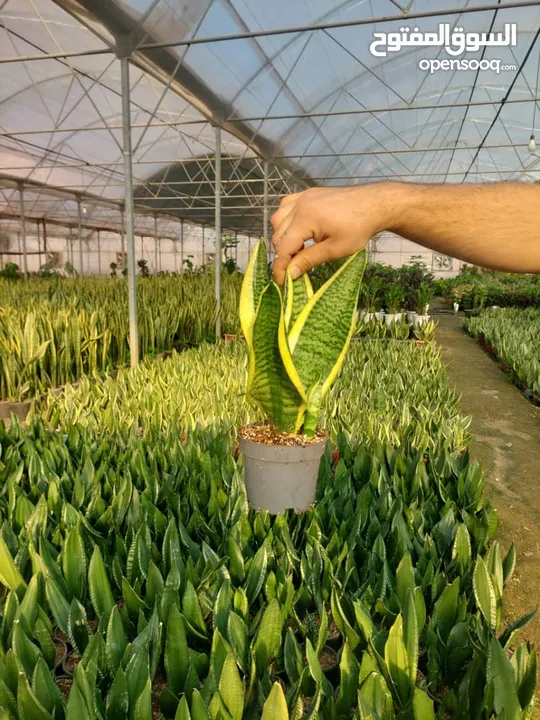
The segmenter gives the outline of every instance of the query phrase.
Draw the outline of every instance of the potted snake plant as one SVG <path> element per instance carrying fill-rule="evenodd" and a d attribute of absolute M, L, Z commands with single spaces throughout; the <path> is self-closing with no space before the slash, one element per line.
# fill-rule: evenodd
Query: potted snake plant
<path fill-rule="evenodd" d="M 240 320 L 248 351 L 247 399 L 261 410 L 265 420 L 239 429 L 239 445 L 244 457 L 246 493 L 251 507 L 266 510 L 273 514 L 281 514 L 291 508 L 299 512 L 305 511 L 314 503 L 320 462 L 326 446 L 327 436 L 317 423 L 322 400 L 339 373 L 356 326 L 358 294 L 366 261 L 365 252 L 354 253 L 315 294 L 306 274 L 293 281 L 288 273 L 283 290 L 269 279 L 265 242 L 260 240 L 252 253 L 243 282 L 240 299 Z"/>

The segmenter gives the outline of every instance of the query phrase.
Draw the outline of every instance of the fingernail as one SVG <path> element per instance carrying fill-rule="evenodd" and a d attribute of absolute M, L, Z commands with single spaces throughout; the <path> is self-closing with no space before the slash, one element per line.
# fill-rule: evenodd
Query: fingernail
<path fill-rule="evenodd" d="M 294 280 L 301 276 L 302 273 L 300 269 L 296 266 L 290 266 L 289 270 L 292 280 Z"/>

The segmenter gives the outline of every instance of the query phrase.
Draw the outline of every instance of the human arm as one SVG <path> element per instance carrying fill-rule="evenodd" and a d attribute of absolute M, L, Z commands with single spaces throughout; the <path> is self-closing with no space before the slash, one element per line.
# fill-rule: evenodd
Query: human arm
<path fill-rule="evenodd" d="M 482 267 L 513 272 L 540 273 L 540 186 L 517 183 L 498 183 L 478 185 L 445 185 L 381 182 L 361 186 L 332 188 L 314 188 L 284 198 L 278 211 L 272 216 L 273 242 L 276 252 L 274 275 L 278 283 L 282 285 L 288 265 L 294 278 L 317 265 L 349 255 L 365 247 L 371 237 L 384 230 L 392 231 L 425 247 Z M 303 243 L 312 238 L 316 243 L 305 249 Z"/>

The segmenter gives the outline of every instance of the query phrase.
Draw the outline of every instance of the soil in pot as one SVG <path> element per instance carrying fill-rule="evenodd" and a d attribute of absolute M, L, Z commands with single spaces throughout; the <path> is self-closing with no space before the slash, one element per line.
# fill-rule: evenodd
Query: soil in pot
<path fill-rule="evenodd" d="M 310 439 L 304 436 L 280 432 L 266 423 L 257 423 L 241 429 L 239 433 L 239 445 L 244 457 L 245 479 L 246 490 L 250 506 L 255 509 L 263 509 L 274 515 L 279 515 L 291 508 L 298 513 L 307 511 L 315 502 L 317 481 L 320 463 L 326 447 L 326 435 L 322 430 L 318 430 L 314 438 Z"/>
<path fill-rule="evenodd" d="M 60 676 L 56 679 L 56 683 L 65 701 L 67 702 L 71 689 L 73 681 L 72 677 L 70 677 L 63 675 L 65 676 Z"/>
<path fill-rule="evenodd" d="M 321 668 L 330 682 L 335 686 L 339 681 L 339 670 L 337 654 L 335 650 L 328 646 L 325 646 L 322 651 L 319 657 L 319 661 Z"/>
<path fill-rule="evenodd" d="M 71 650 L 66 656 L 62 664 L 63 669 L 65 673 L 68 677 L 73 675 L 74 670 L 76 666 L 80 661 L 80 656 L 75 650 Z"/>
<path fill-rule="evenodd" d="M 0 401 L 0 420 L 9 420 L 10 418 L 11 407 L 11 403 L 8 401 Z"/>
<path fill-rule="evenodd" d="M 55 665 L 55 669 L 62 667 L 64 661 L 67 654 L 67 647 L 65 642 L 59 638 L 55 638 L 53 641 L 56 651 Z"/>

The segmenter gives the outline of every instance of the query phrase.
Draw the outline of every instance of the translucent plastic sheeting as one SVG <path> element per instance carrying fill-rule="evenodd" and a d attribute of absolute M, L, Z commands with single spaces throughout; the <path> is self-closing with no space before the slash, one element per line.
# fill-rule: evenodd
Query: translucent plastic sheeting
<path fill-rule="evenodd" d="M 260 153 L 271 160 L 270 207 L 278 203 L 279 195 L 306 184 L 336 185 L 385 178 L 423 182 L 536 181 L 540 176 L 540 158 L 526 148 L 534 128 L 540 54 L 540 5 L 506 8 L 510 1 L 480 12 L 452 13 L 448 11 L 494 4 L 484 0 L 388 0 L 142 0 L 7 0 L 0 11 L 2 56 L 24 57 L 39 54 L 101 50 L 114 46 L 114 32 L 131 33 L 135 51 L 131 74 L 131 100 L 136 196 L 139 207 L 210 223 L 213 184 L 214 121 L 222 126 L 222 152 L 229 165 L 224 189 L 224 227 L 262 230 L 262 160 L 253 160 Z M 97 221 L 119 211 L 98 204 L 99 197 L 121 203 L 124 198 L 119 61 L 110 53 L 0 65 L 0 149 L 3 174 L 95 196 L 92 212 Z M 517 46 L 485 46 L 460 58 L 480 60 L 491 69 L 432 69 L 438 62 L 452 58 L 443 47 L 405 47 L 378 58 L 369 50 L 376 33 L 396 33 L 406 26 L 424 33 L 437 31 L 440 24 L 463 28 L 463 33 L 502 33 L 509 22 L 517 24 Z M 76 210 L 76 202 L 38 194 L 35 203 L 29 201 L 27 211 L 62 218 Z M 304 26 L 305 31 L 150 49 L 150 43 L 172 43 Z M 0 212 L 18 213 L 18 191 L 0 193 Z M 447 14 L 409 19 L 399 9 L 414 14 L 442 12 Z M 372 18 L 396 16 L 392 22 L 372 22 Z M 336 27 L 351 21 L 363 21 L 355 26 Z M 309 28 L 330 23 L 330 29 Z M 136 221 L 152 224 L 152 217 Z"/>

